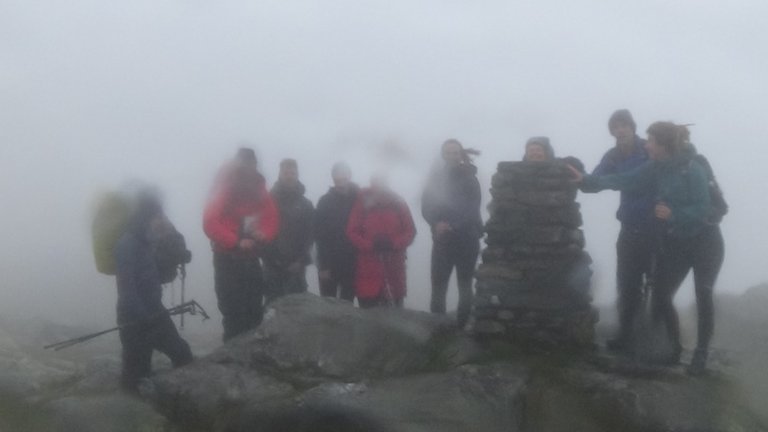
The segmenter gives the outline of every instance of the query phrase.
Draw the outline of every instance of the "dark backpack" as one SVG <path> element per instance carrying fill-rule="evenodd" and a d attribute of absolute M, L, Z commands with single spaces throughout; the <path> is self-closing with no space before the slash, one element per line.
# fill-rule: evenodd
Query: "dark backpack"
<path fill-rule="evenodd" d="M 156 240 L 155 251 L 155 256 L 159 277 L 162 284 L 170 283 L 176 278 L 180 267 L 191 261 L 191 252 L 187 249 L 185 240 L 182 234 L 172 227 L 168 233 Z"/>
<path fill-rule="evenodd" d="M 711 203 L 709 215 L 707 219 L 710 224 L 719 224 L 728 212 L 729 208 L 727 203 L 724 198 L 724 195 L 716 179 L 712 168 L 706 157 L 700 154 L 696 154 L 692 159 L 691 162 L 695 161 L 703 167 L 707 176 L 708 184 L 708 189 Z"/>

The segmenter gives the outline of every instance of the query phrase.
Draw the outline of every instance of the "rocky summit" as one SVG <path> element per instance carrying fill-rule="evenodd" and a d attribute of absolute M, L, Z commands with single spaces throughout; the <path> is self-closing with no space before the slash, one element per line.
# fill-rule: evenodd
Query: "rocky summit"
<path fill-rule="evenodd" d="M 100 339 L 53 354 L 40 348 L 47 343 L 81 334 L 84 330 L 46 324 L 25 325 L 0 319 L 0 431 L 48 432 L 53 431 L 143 432 L 336 431 L 398 432 L 465 431 L 585 432 L 622 431 L 766 431 L 765 392 L 764 298 L 750 291 L 741 298 L 722 299 L 721 348 L 713 356 L 713 371 L 704 377 L 690 378 L 681 367 L 653 367 L 595 350 L 529 350 L 503 339 L 482 337 L 456 329 L 453 319 L 421 312 L 386 308 L 360 310 L 345 302 L 306 294 L 283 297 L 270 305 L 262 326 L 223 345 L 184 368 L 172 370 L 162 355 L 156 355 L 155 376 L 141 385 L 142 398 L 121 394 L 116 387 L 120 370 L 119 343 L 115 338 Z M 193 347 L 201 347 L 200 339 L 189 337 Z M 749 355 L 737 359 L 735 355 L 749 350 Z"/>
<path fill-rule="evenodd" d="M 471 334 L 456 331 L 450 319 L 421 312 L 384 308 L 362 311 L 345 302 L 306 294 L 285 297 L 271 304 L 264 323 L 258 329 L 238 337 L 188 367 L 156 375 L 145 394 L 171 423 L 183 431 L 400 431 L 404 432 L 455 431 L 766 431 L 745 400 L 738 385 L 721 371 L 703 378 L 689 378 L 680 367 L 664 368 L 645 366 L 593 350 L 569 354 L 563 350 L 533 353 L 499 340 L 477 339 Z"/>

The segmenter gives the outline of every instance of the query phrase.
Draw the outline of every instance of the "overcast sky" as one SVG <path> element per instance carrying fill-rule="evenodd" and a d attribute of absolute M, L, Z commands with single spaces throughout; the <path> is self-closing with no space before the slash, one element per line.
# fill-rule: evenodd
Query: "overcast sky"
<path fill-rule="evenodd" d="M 591 169 L 613 142 L 607 131 L 607 117 L 618 107 L 633 111 L 642 136 L 649 123 L 660 119 L 692 124 L 692 139 L 712 163 L 732 208 L 723 224 L 727 253 L 717 291 L 738 292 L 768 279 L 768 202 L 765 198 L 768 78 L 767 33 L 768 3 L 761 1 L 634 1 L 572 0 L 531 2 L 495 1 L 175 1 L 135 0 L 131 2 L 0 0 L 0 190 L 4 212 L 0 226 L 0 310 L 94 322 L 114 319 L 114 280 L 96 273 L 90 254 L 87 211 L 95 193 L 134 178 L 156 183 L 165 191 L 169 214 L 188 239 L 195 257 L 190 269 L 190 294 L 215 309 L 209 247 L 201 229 L 201 211 L 213 174 L 243 139 L 253 144 L 269 182 L 274 180 L 280 158 L 296 157 L 310 198 L 315 202 L 330 184 L 329 167 L 340 158 L 352 162 L 356 179 L 365 185 L 374 169 L 391 168 L 394 188 L 409 200 L 420 231 L 409 253 L 409 307 L 427 308 L 429 236 L 418 210 L 420 189 L 442 141 L 452 136 L 484 152 L 477 160 L 485 196 L 498 160 L 519 160 L 527 136 L 549 135 L 558 155 L 576 155 Z M 594 294 L 603 302 L 613 298 L 617 193 L 606 192 L 581 197 L 588 247 L 595 260 Z M 679 297 L 691 299 L 689 285 Z"/>

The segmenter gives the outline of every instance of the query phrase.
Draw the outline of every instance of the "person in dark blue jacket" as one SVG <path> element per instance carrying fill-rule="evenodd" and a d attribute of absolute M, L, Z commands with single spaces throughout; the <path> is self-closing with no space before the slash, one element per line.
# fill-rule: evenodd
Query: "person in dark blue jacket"
<path fill-rule="evenodd" d="M 319 200 L 315 213 L 315 222 L 314 226 L 317 251 L 317 262 L 320 291 L 321 296 L 336 297 L 353 302 L 355 297 L 355 286 L 356 250 L 346 235 L 346 231 L 350 214 L 358 196 L 359 188 L 351 179 L 352 175 L 351 170 L 346 163 L 340 162 L 333 165 L 331 174 L 334 185 Z"/>
<path fill-rule="evenodd" d="M 422 196 L 422 215 L 431 228 L 433 240 L 431 268 L 432 294 L 430 310 L 434 313 L 446 313 L 446 294 L 451 272 L 456 268 L 459 301 L 457 311 L 457 323 L 460 329 L 465 326 L 470 314 L 473 295 L 472 282 L 479 252 L 479 244 L 483 229 L 480 212 L 481 192 L 478 180 L 476 176 L 477 168 L 471 162 L 470 155 L 478 152 L 465 149 L 458 140 L 450 139 L 443 143 L 441 151 L 443 162 L 431 175 Z"/>
<path fill-rule="evenodd" d="M 154 248 L 157 239 L 173 227 L 164 215 L 159 198 L 151 192 L 141 192 L 137 200 L 137 207 L 127 230 L 122 235 L 115 247 L 116 274 L 118 295 L 117 306 L 117 319 L 122 347 L 122 366 L 121 387 L 130 392 L 136 392 L 139 381 L 151 374 L 151 355 L 155 349 L 167 355 L 175 367 L 182 366 L 191 362 L 193 358 L 189 345 L 180 336 L 170 316 L 162 303 L 162 288 Z"/>
<path fill-rule="evenodd" d="M 642 285 L 649 269 L 653 245 L 652 237 L 654 194 L 649 188 L 642 190 L 622 190 L 620 194 L 620 203 L 616 216 L 622 225 L 616 245 L 617 257 L 616 277 L 618 298 L 619 328 L 616 336 L 607 343 L 609 349 L 628 352 L 634 348 L 634 323 L 642 297 Z M 626 173 L 646 163 L 648 159 L 645 143 L 636 133 L 636 124 L 630 112 L 624 108 L 614 112 L 609 119 L 608 126 L 610 133 L 615 139 L 615 146 L 606 152 L 591 174 L 597 176 Z"/>

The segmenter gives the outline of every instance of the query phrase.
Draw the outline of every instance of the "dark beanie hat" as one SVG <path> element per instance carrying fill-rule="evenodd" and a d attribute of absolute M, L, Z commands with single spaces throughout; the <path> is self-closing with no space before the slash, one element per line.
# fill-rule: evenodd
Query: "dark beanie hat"
<path fill-rule="evenodd" d="M 625 109 L 619 109 L 614 112 L 609 119 L 608 126 L 610 132 L 613 128 L 613 127 L 619 124 L 625 124 L 630 126 L 634 132 L 636 129 L 636 124 L 629 110 Z"/>
<path fill-rule="evenodd" d="M 256 165 L 257 161 L 255 151 L 251 148 L 246 147 L 242 147 L 237 150 L 236 159 L 240 162 L 248 164 Z"/>

